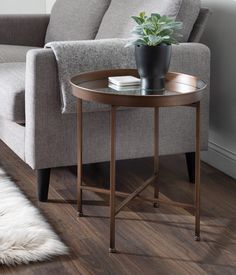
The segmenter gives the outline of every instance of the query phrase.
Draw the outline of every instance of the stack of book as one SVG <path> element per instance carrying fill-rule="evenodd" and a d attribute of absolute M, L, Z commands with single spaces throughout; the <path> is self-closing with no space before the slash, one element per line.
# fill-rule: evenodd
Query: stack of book
<path fill-rule="evenodd" d="M 115 90 L 120 91 L 127 91 L 137 89 L 140 87 L 140 79 L 132 76 L 118 76 L 114 77 L 110 77 L 108 78 L 109 82 L 109 87 Z"/>

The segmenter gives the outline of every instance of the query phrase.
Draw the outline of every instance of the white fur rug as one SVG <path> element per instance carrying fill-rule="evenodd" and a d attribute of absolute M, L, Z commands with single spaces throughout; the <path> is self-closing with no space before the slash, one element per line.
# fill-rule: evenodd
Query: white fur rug
<path fill-rule="evenodd" d="M 4 171 L 0 168 L 0 264 L 12 265 L 21 264 L 27 264 L 32 262 L 48 260 L 54 256 L 67 254 L 69 249 L 59 240 L 58 236 L 54 233 L 49 225 L 38 211 L 24 196 L 18 188 L 6 175 Z"/>

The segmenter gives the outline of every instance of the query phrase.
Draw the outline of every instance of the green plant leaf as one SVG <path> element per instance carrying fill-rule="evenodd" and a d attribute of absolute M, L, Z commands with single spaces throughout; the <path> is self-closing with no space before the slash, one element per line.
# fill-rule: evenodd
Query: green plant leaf
<path fill-rule="evenodd" d="M 158 21 L 161 17 L 161 15 L 157 13 L 153 13 L 152 12 L 151 17 L 155 17 Z"/>
<path fill-rule="evenodd" d="M 162 41 L 162 37 L 157 36 L 153 35 L 149 35 L 148 37 L 150 44 L 150 46 L 155 46 L 161 43 Z"/>
<path fill-rule="evenodd" d="M 168 45 L 174 44 L 178 44 L 177 38 L 182 36 L 177 33 L 183 26 L 182 22 L 176 21 L 166 15 L 162 16 L 157 13 L 153 13 L 148 17 L 145 12 L 141 12 L 138 16 L 132 16 L 132 18 L 137 24 L 132 32 L 137 38 L 129 44 L 136 45 L 140 45 L 155 46 L 164 43 Z"/>
<path fill-rule="evenodd" d="M 132 20 L 133 18 L 137 24 L 140 25 L 143 23 L 144 23 L 144 19 L 140 17 L 134 16 L 132 16 Z"/>

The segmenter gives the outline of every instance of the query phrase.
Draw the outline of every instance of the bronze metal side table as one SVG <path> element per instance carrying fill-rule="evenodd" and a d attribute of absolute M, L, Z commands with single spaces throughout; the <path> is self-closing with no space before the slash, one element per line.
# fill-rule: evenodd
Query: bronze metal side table
<path fill-rule="evenodd" d="M 139 77 L 137 70 L 131 69 L 119 69 L 115 70 L 97 71 L 80 74 L 71 80 L 73 94 L 78 100 L 77 128 L 78 134 L 78 177 L 77 181 L 78 195 L 78 215 L 82 217 L 82 191 L 87 190 L 110 195 L 110 252 L 115 252 L 115 217 L 132 199 L 138 198 L 146 201 L 153 202 L 156 207 L 161 203 L 169 203 L 159 199 L 159 186 L 157 181 L 159 166 L 159 107 L 187 106 L 196 109 L 196 127 L 195 182 L 195 200 L 194 205 L 174 202 L 168 204 L 180 207 L 185 207 L 194 209 L 195 215 L 195 240 L 200 240 L 200 114 L 200 102 L 207 84 L 193 76 L 177 73 L 168 73 L 166 77 L 166 82 L 165 91 L 161 93 L 155 92 L 144 92 L 139 89 L 135 89 L 128 91 L 119 91 L 109 88 L 108 81 L 108 77 L 130 75 Z M 115 180 L 116 170 L 116 112 L 119 106 L 134 107 L 145 107 L 154 109 L 154 168 L 153 175 L 138 188 L 130 194 L 122 192 L 116 192 L 116 184 Z M 82 100 L 111 105 L 110 118 L 110 190 L 86 186 L 82 184 Z M 147 198 L 139 194 L 152 183 L 155 183 L 154 198 Z M 124 199 L 120 205 L 116 206 L 115 201 L 115 196 L 123 197 Z"/>

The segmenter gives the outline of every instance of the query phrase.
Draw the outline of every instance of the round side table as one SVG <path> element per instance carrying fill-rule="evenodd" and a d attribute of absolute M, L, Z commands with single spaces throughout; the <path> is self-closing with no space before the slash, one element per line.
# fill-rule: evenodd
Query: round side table
<path fill-rule="evenodd" d="M 195 165 L 195 197 L 194 204 L 188 204 L 173 202 L 169 204 L 180 207 L 190 208 L 194 209 L 195 215 L 195 240 L 200 240 L 200 118 L 201 106 L 200 102 L 207 84 L 193 76 L 173 72 L 169 72 L 166 77 L 165 92 L 145 92 L 138 88 L 122 91 L 115 90 L 109 87 L 108 77 L 115 76 L 132 76 L 139 77 L 137 70 L 131 69 L 118 69 L 116 70 L 109 70 L 89 72 L 80 74 L 72 78 L 71 82 L 73 95 L 77 98 L 78 104 L 77 124 L 78 142 L 77 148 L 78 156 L 78 177 L 77 182 L 78 194 L 77 198 L 78 204 L 78 215 L 82 217 L 82 191 L 87 190 L 110 195 L 110 252 L 115 252 L 115 217 L 130 201 L 136 198 L 151 202 L 157 207 L 161 203 L 169 203 L 167 201 L 159 200 L 159 185 L 157 180 L 159 167 L 159 107 L 187 106 L 196 109 L 196 132 Z M 154 168 L 153 175 L 132 193 L 116 192 L 116 182 L 115 178 L 116 172 L 116 110 L 122 106 L 131 107 L 154 108 Z M 86 186 L 82 184 L 82 131 L 83 127 L 82 122 L 82 100 L 111 105 L 110 116 L 110 190 Z M 154 198 L 147 198 L 139 194 L 152 183 L 155 183 Z M 124 198 L 123 202 L 116 207 L 115 200 L 115 196 L 119 196 Z"/>

